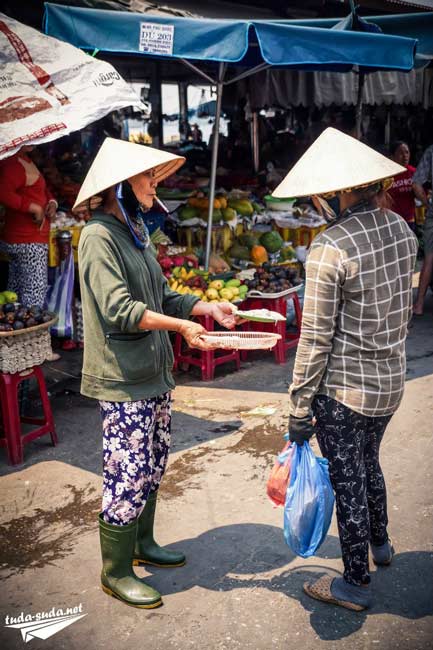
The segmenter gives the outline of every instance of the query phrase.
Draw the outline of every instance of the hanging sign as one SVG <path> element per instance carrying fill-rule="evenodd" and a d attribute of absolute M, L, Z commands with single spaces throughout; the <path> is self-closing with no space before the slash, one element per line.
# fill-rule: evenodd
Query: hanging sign
<path fill-rule="evenodd" d="M 148 54 L 163 55 L 172 55 L 173 51 L 174 29 L 174 25 L 169 25 L 147 22 L 140 22 L 140 29 L 139 50 Z"/>

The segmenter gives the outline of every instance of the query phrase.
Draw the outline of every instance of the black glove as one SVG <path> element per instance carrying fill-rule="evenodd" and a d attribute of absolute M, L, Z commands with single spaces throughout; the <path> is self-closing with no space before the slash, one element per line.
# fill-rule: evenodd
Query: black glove
<path fill-rule="evenodd" d="M 300 418 L 289 415 L 289 440 L 292 442 L 296 442 L 297 446 L 302 446 L 304 442 L 309 440 L 315 433 L 313 424 L 311 416 L 308 416 Z"/>

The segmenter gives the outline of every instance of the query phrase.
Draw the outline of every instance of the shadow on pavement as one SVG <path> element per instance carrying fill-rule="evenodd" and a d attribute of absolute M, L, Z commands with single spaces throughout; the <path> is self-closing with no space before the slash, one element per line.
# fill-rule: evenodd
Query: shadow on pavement
<path fill-rule="evenodd" d="M 250 589 L 259 587 L 281 592 L 293 597 L 299 597 L 298 589 L 292 592 L 290 580 L 286 579 L 290 572 L 275 577 L 259 576 L 288 565 L 297 558 L 285 543 L 281 527 L 258 523 L 241 523 L 211 529 L 194 538 L 185 539 L 168 546 L 172 549 L 182 550 L 187 555 L 187 564 L 183 567 L 172 571 L 146 566 L 146 573 L 152 573 L 152 585 L 157 587 L 163 594 L 172 594 L 186 591 L 197 586 L 216 591 L 229 591 L 240 588 Z M 340 547 L 338 538 L 329 535 L 319 551 L 319 557 L 325 559 L 336 559 L 340 557 Z M 138 569 L 137 573 L 141 574 L 144 569 Z"/>
<path fill-rule="evenodd" d="M 207 531 L 196 538 L 183 540 L 169 547 L 175 549 L 181 549 L 187 554 L 187 564 L 174 572 L 148 567 L 146 571 L 152 573 L 151 584 L 164 594 L 184 592 L 196 586 L 215 591 L 231 591 L 235 589 L 267 589 L 271 592 L 278 592 L 299 601 L 310 614 L 311 626 L 322 640 L 331 641 L 345 638 L 362 628 L 367 616 L 389 614 L 413 620 L 431 616 L 433 612 L 433 553 L 412 551 L 396 554 L 391 567 L 377 569 L 372 575 L 374 606 L 366 612 L 354 612 L 313 600 L 304 593 L 302 588 L 305 581 L 311 581 L 326 573 L 336 577 L 342 574 L 321 563 L 321 559 L 337 559 L 341 556 L 338 537 L 328 536 L 317 556 L 308 560 L 301 566 L 289 567 L 296 557 L 285 544 L 280 527 L 250 523 L 225 526 Z M 284 571 L 273 577 L 259 576 L 287 566 Z"/>
<path fill-rule="evenodd" d="M 72 393 L 66 393 L 53 398 L 52 403 L 59 443 L 56 447 L 52 446 L 48 436 L 44 436 L 26 445 L 24 449 L 24 464 L 15 466 L 8 465 L 5 449 L 0 449 L 0 476 L 22 470 L 40 462 L 54 460 L 67 463 L 99 475 L 102 473 L 102 426 L 97 402 Z M 174 410 L 173 415 L 171 452 L 183 451 L 195 446 L 227 435 L 239 429 L 243 424 L 241 420 L 228 420 L 219 422 L 197 417 Z M 39 411 L 33 411 L 37 416 Z"/>

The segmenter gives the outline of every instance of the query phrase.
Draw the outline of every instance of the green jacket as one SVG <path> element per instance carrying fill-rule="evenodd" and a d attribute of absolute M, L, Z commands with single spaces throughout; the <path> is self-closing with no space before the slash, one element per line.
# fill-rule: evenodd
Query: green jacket
<path fill-rule="evenodd" d="M 83 395 L 100 400 L 115 401 L 134 401 L 157 396 L 175 387 L 172 375 L 173 354 L 168 331 L 157 330 L 148 332 L 140 330 L 138 326 L 146 309 L 180 318 L 188 318 L 198 298 L 190 295 L 184 296 L 170 290 L 163 275 L 152 246 L 142 251 L 135 246 L 127 226 L 111 215 L 97 211 L 83 230 L 79 245 L 79 268 L 84 327 L 84 354 L 81 391 Z"/>

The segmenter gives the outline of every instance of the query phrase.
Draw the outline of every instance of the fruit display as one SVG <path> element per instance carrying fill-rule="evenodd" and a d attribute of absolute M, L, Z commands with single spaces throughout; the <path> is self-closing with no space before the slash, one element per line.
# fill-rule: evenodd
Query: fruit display
<path fill-rule="evenodd" d="M 12 302 L 0 305 L 0 332 L 8 332 L 26 329 L 40 324 L 49 322 L 54 317 L 49 312 L 42 309 L 38 306 L 25 307 Z"/>
<path fill-rule="evenodd" d="M 273 230 L 260 233 L 252 230 L 247 230 L 236 238 L 228 251 L 228 256 L 234 260 L 249 261 L 258 266 L 269 261 L 273 263 L 287 261 L 296 260 L 296 253 L 292 246 L 285 243 L 278 232 Z"/>
<path fill-rule="evenodd" d="M 184 267 L 173 269 L 173 276 L 169 278 L 168 283 L 171 289 L 183 295 L 186 294 L 197 296 L 204 302 L 237 302 L 243 300 L 246 296 L 248 289 L 247 284 L 242 284 L 240 280 L 232 278 L 226 281 L 219 279 L 211 279 L 208 273 L 199 269 L 191 269 L 188 271 Z"/>
<path fill-rule="evenodd" d="M 230 222 L 235 219 L 238 215 L 242 217 L 251 217 L 255 212 L 259 212 L 263 209 L 260 205 L 244 198 L 236 198 L 219 194 L 215 198 L 213 204 L 212 219 L 213 223 L 220 223 L 221 221 Z M 180 207 L 177 212 L 178 216 L 181 221 L 187 221 L 191 219 L 198 218 L 207 222 L 210 202 L 208 197 L 202 191 L 198 191 L 188 198 L 187 203 Z"/>
<path fill-rule="evenodd" d="M 252 279 L 246 281 L 249 291 L 253 290 L 271 294 L 284 291 L 300 284 L 302 281 L 298 273 L 297 269 L 289 267 L 279 266 L 273 266 L 268 263 L 264 263 L 262 267 L 257 268 Z"/>

